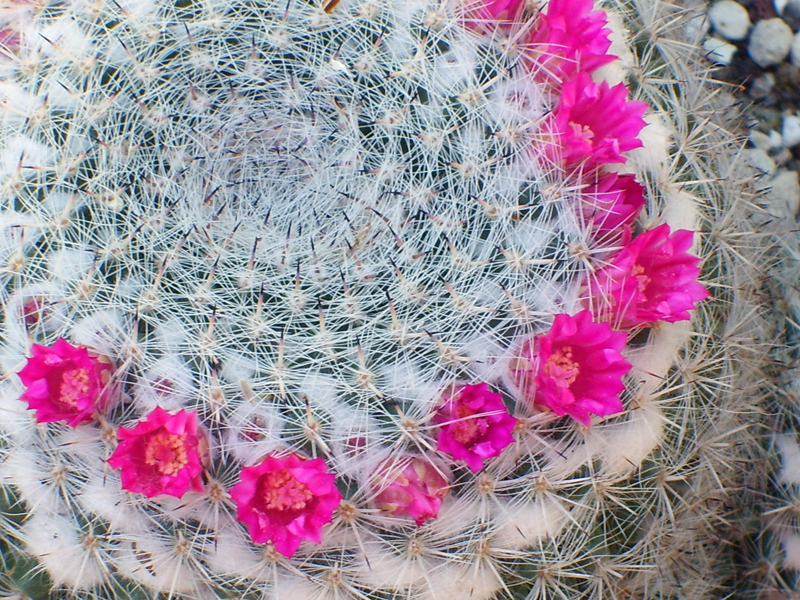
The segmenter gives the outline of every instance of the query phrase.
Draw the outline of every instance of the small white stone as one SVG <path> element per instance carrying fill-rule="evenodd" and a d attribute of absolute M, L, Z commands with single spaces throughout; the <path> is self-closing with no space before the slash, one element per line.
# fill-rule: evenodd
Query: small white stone
<path fill-rule="evenodd" d="M 800 31 L 793 37 L 790 49 L 790 60 L 792 64 L 796 67 L 800 68 Z"/>
<path fill-rule="evenodd" d="M 764 192 L 765 208 L 768 213 L 781 219 L 794 220 L 800 208 L 800 181 L 798 172 L 780 168 L 773 177 L 757 187 Z"/>
<path fill-rule="evenodd" d="M 722 0 L 713 4 L 708 11 L 708 17 L 715 31 L 727 40 L 736 41 L 740 41 L 746 38 L 751 26 L 751 22 L 747 10 L 739 3 L 732 0 Z"/>
<path fill-rule="evenodd" d="M 773 4 L 777 14 L 782 15 L 785 8 L 788 2 L 788 0 L 773 0 Z"/>
<path fill-rule="evenodd" d="M 718 38 L 710 37 L 703 42 L 703 47 L 707 54 L 706 55 L 709 60 L 717 64 L 724 65 L 729 65 L 731 62 L 735 53 L 737 52 L 737 48 L 733 45 L 725 41 Z"/>
<path fill-rule="evenodd" d="M 774 73 L 769 72 L 765 72 L 754 78 L 748 91 L 748 93 L 752 98 L 757 100 L 766 98 L 775 86 L 776 81 Z"/>
<path fill-rule="evenodd" d="M 800 116 L 796 115 L 783 116 L 782 127 L 782 132 L 781 130 L 783 146 L 787 148 L 791 148 L 799 144 L 800 144 Z"/>
<path fill-rule="evenodd" d="M 782 135 L 778 132 L 772 129 L 769 133 L 770 149 L 776 149 L 784 147 L 784 143 Z"/>
<path fill-rule="evenodd" d="M 748 46 L 748 54 L 759 67 L 765 68 L 779 64 L 788 56 L 793 40 L 793 34 L 791 29 L 781 18 L 772 18 L 759 21 L 753 29 Z"/>
<path fill-rule="evenodd" d="M 769 157 L 765 151 L 757 148 L 747 149 L 742 151 L 742 159 L 745 165 L 751 168 L 749 170 L 751 176 L 758 177 L 771 176 L 776 172 L 777 167 L 774 161 Z"/>
<path fill-rule="evenodd" d="M 751 130 L 748 137 L 751 144 L 756 148 L 765 152 L 768 152 L 771 148 L 771 141 L 770 136 L 760 131 L 753 129 L 755 130 Z"/>

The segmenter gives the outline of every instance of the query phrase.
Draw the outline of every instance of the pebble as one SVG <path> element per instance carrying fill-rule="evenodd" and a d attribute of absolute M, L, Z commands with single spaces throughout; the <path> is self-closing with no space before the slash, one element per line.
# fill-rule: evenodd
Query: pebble
<path fill-rule="evenodd" d="M 744 6 L 733 0 L 720 0 L 712 5 L 708 11 L 708 18 L 715 31 L 727 40 L 736 41 L 740 41 L 746 38 L 751 26 L 750 16 Z"/>
<path fill-rule="evenodd" d="M 789 54 L 793 39 L 792 29 L 781 18 L 772 18 L 759 21 L 753 29 L 748 45 L 748 54 L 756 64 L 762 68 L 766 68 L 781 63 Z"/>
<path fill-rule="evenodd" d="M 785 165 L 789 164 L 793 159 L 793 155 L 791 150 L 787 148 L 780 148 L 777 152 L 773 151 L 770 156 L 773 160 L 779 167 Z"/>
<path fill-rule="evenodd" d="M 748 169 L 750 176 L 763 178 L 765 176 L 771 176 L 776 172 L 777 168 L 776 164 L 765 151 L 757 148 L 750 148 L 742 151 L 742 159 L 745 165 L 751 168 Z"/>
<path fill-rule="evenodd" d="M 750 131 L 748 138 L 751 144 L 756 148 L 765 152 L 768 152 L 771 148 L 771 141 L 769 135 L 760 131 L 754 129 Z"/>
<path fill-rule="evenodd" d="M 758 186 L 764 192 L 764 198 L 767 202 L 766 208 L 769 213 L 780 218 L 794 219 L 800 209 L 800 176 L 798 172 L 780 168 L 773 177 Z"/>
<path fill-rule="evenodd" d="M 775 68 L 774 72 L 776 79 L 776 97 L 781 98 L 785 103 L 782 108 L 787 104 L 796 105 L 796 100 L 800 95 L 800 69 L 788 62 L 783 62 Z"/>
<path fill-rule="evenodd" d="M 788 1 L 781 15 L 784 21 L 796 32 L 800 27 L 800 0 L 788 0 Z"/>
<path fill-rule="evenodd" d="M 736 46 L 718 38 L 710 37 L 703 42 L 703 47 L 706 52 L 707 58 L 713 62 L 720 65 L 730 65 L 737 50 Z"/>
<path fill-rule="evenodd" d="M 800 33 L 797 33 L 793 38 L 792 43 L 790 47 L 790 60 L 793 65 L 800 68 Z"/>
<path fill-rule="evenodd" d="M 783 117 L 781 133 L 782 135 L 783 147 L 790 148 L 800 144 L 800 116 L 796 115 L 789 115 Z"/>
<path fill-rule="evenodd" d="M 754 79 L 748 91 L 749 95 L 756 100 L 766 98 L 775 86 L 776 80 L 775 75 L 770 72 L 763 73 Z"/>
<path fill-rule="evenodd" d="M 786 0 L 784 8 L 782 13 L 791 12 L 800 12 L 800 0 Z"/>

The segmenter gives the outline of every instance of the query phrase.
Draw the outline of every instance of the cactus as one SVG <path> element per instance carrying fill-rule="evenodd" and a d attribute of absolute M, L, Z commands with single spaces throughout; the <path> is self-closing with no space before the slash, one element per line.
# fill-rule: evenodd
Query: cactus
<path fill-rule="evenodd" d="M 712 598 L 731 581 L 729 550 L 718 541 L 725 529 L 726 502 L 752 446 L 741 426 L 752 416 L 752 379 L 733 365 L 758 345 L 750 292 L 758 246 L 746 237 L 747 197 L 737 195 L 736 162 L 726 163 L 728 135 L 708 113 L 708 83 L 688 42 L 665 34 L 695 14 L 650 3 L 604 7 L 613 31 L 610 53 L 584 85 L 610 97 L 622 80 L 649 108 L 645 126 L 603 159 L 645 186 L 647 202 L 634 227 L 696 230 L 694 252 L 703 259 L 701 282 L 710 293 L 690 322 L 672 313 L 650 328 L 637 321 L 611 336 L 626 342 L 615 364 L 629 373 L 603 406 L 566 417 L 555 400 L 533 400 L 520 366 L 532 341 L 545 339 L 556 315 L 585 314 L 605 292 L 586 283 L 626 245 L 622 228 L 599 234 L 581 200 L 586 186 L 575 179 L 589 163 L 574 165 L 556 130 L 571 62 L 529 62 L 542 48 L 522 43 L 541 20 L 540 7 L 374 0 L 117 2 L 78 0 L 51 5 L 17 1 L 2 11 L 5 52 L 0 57 L 0 197 L 2 201 L 2 385 L 0 395 L 3 594 L 17 597 L 367 599 Z M 178 415 L 197 415 L 190 481 L 130 488 L 124 451 L 155 413 L 160 427 Z M 107 398 L 61 422 L 33 414 L 32 357 L 67 340 L 61 360 L 89 360 Z M 448 404 L 482 385 L 489 417 L 507 411 L 516 419 L 510 444 L 501 431 L 484 455 L 437 451 L 437 436 L 447 426 L 472 423 Z M 324 504 L 301 533 L 258 524 L 252 491 L 293 477 L 268 506 Z M 619 325 L 624 317 L 601 308 L 603 332 Z M 625 100 L 632 124 L 645 106 Z"/>
<path fill-rule="evenodd" d="M 798 441 L 798 334 L 798 240 L 795 215 L 791 208 L 767 194 L 760 202 L 762 228 L 772 241 L 771 255 L 774 262 L 766 272 L 765 297 L 769 299 L 774 317 L 772 336 L 775 341 L 764 364 L 769 390 L 757 431 L 762 446 L 754 455 L 756 467 L 744 481 L 750 507 L 746 512 L 738 532 L 741 542 L 740 597 L 785 600 L 795 597 L 800 583 L 800 530 L 797 519 L 798 500 L 800 496 L 800 470 Z"/>

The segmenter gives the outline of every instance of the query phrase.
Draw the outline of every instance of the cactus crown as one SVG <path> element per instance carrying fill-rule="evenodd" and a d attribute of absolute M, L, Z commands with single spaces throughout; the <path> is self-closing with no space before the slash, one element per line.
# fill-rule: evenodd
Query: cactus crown
<path fill-rule="evenodd" d="M 481 598 L 618 597 L 627 593 L 672 597 L 676 578 L 702 597 L 705 576 L 719 567 L 714 549 L 697 550 L 699 576 L 688 577 L 679 549 L 702 543 L 712 509 L 698 511 L 678 498 L 710 496 L 719 459 L 709 466 L 696 456 L 719 416 L 708 398 L 728 377 L 725 347 L 707 336 L 693 336 L 690 322 L 664 323 L 633 338 L 616 364 L 633 364 L 621 395 L 624 413 L 588 428 L 533 405 L 515 371 L 525 342 L 546 333 L 556 314 L 575 314 L 587 307 L 587 282 L 625 246 L 622 236 L 598 236 L 581 203 L 597 164 L 569 164 L 571 149 L 555 143 L 565 65 L 530 65 L 539 48 L 526 41 L 543 17 L 531 7 L 410 1 L 257 2 L 75 2 L 44 6 L 19 2 L 6 11 L 17 36 L 0 59 L 0 176 L 3 282 L 2 473 L 6 508 L 2 526 L 8 591 L 32 596 L 210 598 Z M 16 378 L 34 344 L 50 345 L 60 338 L 111 359 L 116 370 L 104 384 L 117 398 L 96 423 L 36 423 L 20 398 L 30 396 Z M 674 93 L 643 83 L 640 92 L 653 104 L 642 150 L 611 149 L 649 190 L 640 230 L 662 221 L 695 230 L 703 217 L 690 193 L 705 184 L 685 151 L 670 163 L 660 101 Z M 172 476 L 192 460 L 184 454 L 208 441 L 180 498 L 124 491 L 113 459 L 116 425 L 129 427 L 157 409 L 197 413 L 205 433 L 184 447 L 182 433 L 162 432 L 145 463 L 170 448 Z M 436 451 L 437 407 L 455 386 L 488 383 L 517 420 L 511 444 L 489 457 L 479 474 Z M 343 497 L 318 541 L 310 526 L 295 554 L 279 541 L 254 545 L 233 502 L 245 496 L 263 513 L 336 500 Z M 612 62 L 594 74 L 611 82 L 591 85 L 619 104 L 620 69 Z M 261 471 L 258 500 L 233 485 L 267 456 L 276 462 Z M 566 126 L 578 143 L 596 143 L 575 111 Z M 397 510 L 408 479 L 426 494 Z M 707 331 L 722 301 L 703 311 L 698 329 Z M 335 489 L 321 478 L 320 457 L 336 477 Z M 628 59 L 628 49 L 617 40 L 611 51 Z M 495 22 L 480 11 L 510 11 Z M 636 149 L 640 125 L 626 143 Z M 644 111 L 630 103 L 632 122 Z"/>

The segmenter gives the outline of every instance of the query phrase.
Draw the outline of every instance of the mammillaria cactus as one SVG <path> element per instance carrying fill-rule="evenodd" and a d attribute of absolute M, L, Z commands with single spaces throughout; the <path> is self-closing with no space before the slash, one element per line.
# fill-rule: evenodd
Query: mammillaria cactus
<path fill-rule="evenodd" d="M 759 430 L 762 446 L 757 465 L 745 482 L 746 497 L 753 509 L 745 512 L 747 526 L 742 528 L 743 536 L 741 581 L 743 585 L 738 594 L 744 598 L 767 598 L 771 600 L 788 600 L 796 596 L 800 585 L 800 524 L 797 517 L 800 504 L 800 419 L 798 396 L 800 389 L 800 372 L 798 368 L 800 301 L 798 290 L 798 267 L 800 263 L 800 247 L 796 217 L 792 209 L 768 200 L 764 204 L 769 217 L 764 229 L 773 234 L 775 263 L 768 271 L 767 289 L 773 310 L 775 343 L 764 368 L 772 385 Z"/>
<path fill-rule="evenodd" d="M 17 0 L 3 10 L 4 52 L 0 55 L 3 306 L 2 448 L 4 591 L 37 597 L 363 599 L 710 597 L 730 574 L 715 532 L 741 447 L 738 432 L 747 390 L 732 380 L 731 356 L 752 341 L 740 318 L 747 310 L 746 244 L 737 242 L 743 209 L 736 197 L 723 207 L 711 152 L 718 139 L 695 111 L 701 82 L 689 84 L 673 51 L 690 51 L 653 30 L 653 7 L 594 7 L 586 0 L 555 0 L 543 7 L 511 1 L 480 4 L 418 0 L 110 2 L 74 0 L 51 5 Z M 66 343 L 72 356 L 103 357 L 102 389 L 90 386 L 77 397 L 111 396 L 58 422 L 34 412 L 32 380 L 47 382 L 51 405 L 69 405 L 74 395 L 35 370 L 39 354 L 58 355 Z M 642 28 L 641 38 L 625 44 L 625 18 Z"/>

